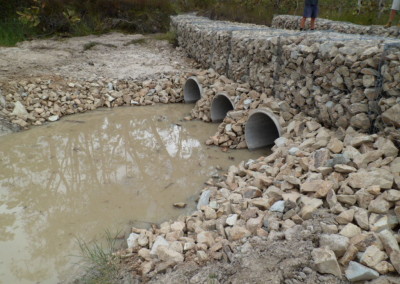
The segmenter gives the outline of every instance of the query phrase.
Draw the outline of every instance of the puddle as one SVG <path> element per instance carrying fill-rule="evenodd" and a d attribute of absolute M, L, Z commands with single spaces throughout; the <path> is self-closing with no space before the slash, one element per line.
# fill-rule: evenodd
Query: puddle
<path fill-rule="evenodd" d="M 197 194 L 211 175 L 217 172 L 216 165 L 225 170 L 232 164 L 267 154 L 267 150 L 253 152 L 237 150 L 224 153 L 218 148 L 205 146 L 204 141 L 216 132 L 217 125 L 193 121 L 187 122 L 180 119 L 189 113 L 193 105 L 164 105 L 151 107 L 103 109 L 83 114 L 65 117 L 61 121 L 27 131 L 0 137 L 0 283 L 55 283 L 71 278 L 71 265 L 77 261 L 72 255 L 79 255 L 76 237 L 89 241 L 104 234 L 105 230 L 121 229 L 130 223 L 161 222 L 194 210 Z M 189 206 L 185 210 L 173 208 L 174 202 L 186 202 Z"/>

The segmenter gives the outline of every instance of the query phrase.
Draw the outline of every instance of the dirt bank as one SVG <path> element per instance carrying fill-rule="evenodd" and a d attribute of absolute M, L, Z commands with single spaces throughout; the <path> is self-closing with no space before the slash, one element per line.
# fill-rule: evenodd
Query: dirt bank
<path fill-rule="evenodd" d="M 89 79 L 99 77 L 104 77 L 118 79 L 135 79 L 143 77 L 152 77 L 161 73 L 186 71 L 190 69 L 190 62 L 183 54 L 172 47 L 167 41 L 157 40 L 149 36 L 112 33 L 99 36 L 90 36 L 71 38 L 59 38 L 44 40 L 35 40 L 23 42 L 13 48 L 0 48 L 0 82 L 11 77 L 17 79 L 27 76 L 46 75 L 52 74 L 79 79 Z"/>

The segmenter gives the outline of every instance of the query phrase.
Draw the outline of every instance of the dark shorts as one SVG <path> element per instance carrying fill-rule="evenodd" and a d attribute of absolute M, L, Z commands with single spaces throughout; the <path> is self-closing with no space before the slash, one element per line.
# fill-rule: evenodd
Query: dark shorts
<path fill-rule="evenodd" d="M 305 5 L 303 17 L 308 18 L 317 18 L 319 10 L 318 5 Z"/>

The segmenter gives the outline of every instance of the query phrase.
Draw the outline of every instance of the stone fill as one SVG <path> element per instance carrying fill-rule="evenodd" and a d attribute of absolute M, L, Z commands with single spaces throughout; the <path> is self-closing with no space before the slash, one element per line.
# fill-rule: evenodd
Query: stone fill
<path fill-rule="evenodd" d="M 371 35 L 378 36 L 395 37 L 400 38 L 400 30 L 396 27 L 386 28 L 380 25 L 360 25 L 354 24 L 347 22 L 342 22 L 336 21 L 320 18 L 318 18 L 316 28 L 318 30 L 322 30 L 339 32 L 349 34 L 354 34 Z M 277 15 L 273 18 L 271 26 L 275 28 L 290 29 L 300 29 L 300 21 L 302 17 L 298 16 L 288 15 Z"/>
<path fill-rule="evenodd" d="M 393 38 L 320 31 L 310 32 L 276 29 L 263 26 L 210 20 L 206 18 L 189 15 L 181 15 L 172 18 L 172 26 L 177 34 L 179 44 L 189 56 L 195 59 L 205 68 L 211 68 L 235 82 L 242 83 L 256 91 L 267 94 L 287 103 L 290 107 L 300 110 L 305 114 L 315 118 L 325 126 L 346 128 L 350 126 L 359 131 L 367 133 L 382 130 L 400 139 L 399 131 L 396 129 L 399 122 L 397 109 L 400 102 L 400 40 Z M 220 89 L 220 82 L 215 83 L 212 77 L 205 77 L 205 85 L 210 85 L 203 98 L 199 116 L 204 120 L 209 120 L 208 105 L 216 90 Z M 238 95 L 234 86 L 227 91 L 233 96 Z"/>

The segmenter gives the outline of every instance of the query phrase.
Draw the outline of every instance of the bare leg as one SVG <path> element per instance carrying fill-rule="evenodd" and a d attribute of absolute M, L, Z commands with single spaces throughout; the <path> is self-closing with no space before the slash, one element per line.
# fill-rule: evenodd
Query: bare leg
<path fill-rule="evenodd" d="M 389 20 L 385 27 L 389 27 L 391 26 L 394 19 L 397 13 L 397 11 L 395 10 L 391 10 L 390 17 L 389 15 Z"/>
<path fill-rule="evenodd" d="M 311 26 L 310 27 L 312 31 L 313 29 L 314 31 L 315 27 L 316 18 L 311 18 Z"/>
<path fill-rule="evenodd" d="M 304 17 L 301 19 L 300 28 L 300 29 L 304 29 L 305 27 L 306 19 L 308 18 Z"/>

